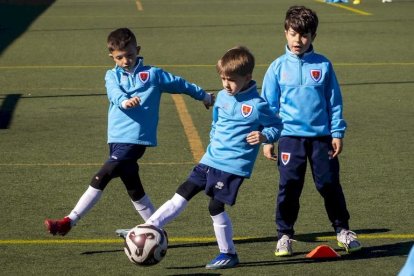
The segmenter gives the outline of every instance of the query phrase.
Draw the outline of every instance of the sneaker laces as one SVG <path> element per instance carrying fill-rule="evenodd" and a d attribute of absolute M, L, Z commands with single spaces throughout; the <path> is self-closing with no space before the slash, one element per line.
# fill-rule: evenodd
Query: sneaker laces
<path fill-rule="evenodd" d="M 341 238 L 343 238 L 346 245 L 349 245 L 351 242 L 356 241 L 357 237 L 356 233 L 352 231 L 348 230 L 342 230 L 342 233 L 340 235 Z"/>
<path fill-rule="evenodd" d="M 282 238 L 278 241 L 276 250 L 288 250 L 289 252 L 289 248 L 291 247 L 292 242 L 296 242 L 296 240 L 289 238 L 285 238 L 283 235 Z"/>

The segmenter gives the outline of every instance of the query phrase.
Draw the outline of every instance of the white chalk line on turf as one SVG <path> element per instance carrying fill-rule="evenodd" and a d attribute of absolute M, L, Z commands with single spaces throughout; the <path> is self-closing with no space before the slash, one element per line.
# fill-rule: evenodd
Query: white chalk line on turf
<path fill-rule="evenodd" d="M 118 244 L 124 241 L 120 238 L 115 239 L 49 239 L 27 240 L 9 239 L 11 240 L 0 240 L 0 245 L 14 245 L 37 244 L 35 245 L 43 244 L 47 245 L 56 244 Z M 364 240 L 370 240 L 391 239 L 406 240 L 410 240 L 414 239 L 414 234 L 359 234 L 357 239 Z M 169 243 L 199 243 L 214 242 L 216 241 L 215 237 L 169 237 Z M 234 237 L 234 241 L 238 241 L 259 240 L 264 238 L 262 237 Z M 314 239 L 316 241 L 323 241 L 336 240 L 336 236 L 321 236 Z"/>

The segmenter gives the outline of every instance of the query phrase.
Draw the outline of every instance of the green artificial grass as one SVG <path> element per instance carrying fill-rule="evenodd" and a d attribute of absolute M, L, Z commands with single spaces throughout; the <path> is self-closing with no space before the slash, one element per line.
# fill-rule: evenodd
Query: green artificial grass
<path fill-rule="evenodd" d="M 2 275 L 255 275 L 396 275 L 403 265 L 414 240 L 412 212 L 414 188 L 412 184 L 414 163 L 413 128 L 414 53 L 410 48 L 414 31 L 411 27 L 413 1 L 396 0 L 388 5 L 376 0 L 366 0 L 360 5 L 344 4 L 343 6 L 368 12 L 368 16 L 329 4 L 308 0 L 295 1 L 317 10 L 320 22 L 314 50 L 325 55 L 333 62 L 342 90 L 348 128 L 341 157 L 341 179 L 351 217 L 351 228 L 360 236 L 364 249 L 350 256 L 338 248 L 321 199 L 308 172 L 301 200 L 301 209 L 296 226 L 297 234 L 293 258 L 276 258 L 273 254 L 275 239 L 274 207 L 278 184 L 278 173 L 274 163 L 259 155 L 252 178 L 243 183 L 235 206 L 227 209 L 233 222 L 236 245 L 241 263 L 238 268 L 220 271 L 208 271 L 203 268 L 218 252 L 207 207 L 209 199 L 202 193 L 196 196 L 182 215 L 166 227 L 171 242 L 167 255 L 160 264 L 152 267 L 139 267 L 130 263 L 123 252 L 122 240 L 117 239 L 114 232 L 117 228 L 131 227 L 142 222 L 134 210 L 121 181 L 117 179 L 110 183 L 100 201 L 66 237 L 52 237 L 43 229 L 44 218 L 59 218 L 68 214 L 84 191 L 93 175 L 107 158 L 106 127 L 108 106 L 104 85 L 104 73 L 113 66 L 106 49 L 106 35 L 117 27 L 129 27 L 136 33 L 146 63 L 158 66 L 198 84 L 211 93 L 222 89 L 214 65 L 226 50 L 240 43 L 249 47 L 256 56 L 255 78 L 260 89 L 267 66 L 284 51 L 283 18 L 292 1 L 178 0 L 141 0 L 144 11 L 137 11 L 135 1 L 83 0 L 43 1 L 51 5 L 31 6 L 0 1 L 0 32 L 8 38 L 0 41 L 0 266 Z M 174 102 L 169 94 L 165 94 L 162 99 L 158 133 L 159 147 L 148 149 L 140 163 L 140 174 L 147 192 L 157 207 L 170 198 L 198 160 L 194 159 Z M 208 144 L 212 110 L 205 110 L 202 104 L 184 96 L 187 107 L 204 147 Z M 306 260 L 305 255 L 320 244 L 327 244 L 341 254 L 342 258 L 325 261 Z"/>

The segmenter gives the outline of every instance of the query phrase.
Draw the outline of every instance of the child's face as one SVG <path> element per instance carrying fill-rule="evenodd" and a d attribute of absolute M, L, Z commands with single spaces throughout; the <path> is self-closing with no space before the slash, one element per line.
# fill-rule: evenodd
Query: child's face
<path fill-rule="evenodd" d="M 116 50 L 112 51 L 110 55 L 118 66 L 123 68 L 124 70 L 129 71 L 133 69 L 136 63 L 136 60 L 138 53 L 139 55 L 140 47 L 133 44 L 129 44 L 125 49 L 121 50 Z"/>
<path fill-rule="evenodd" d="M 220 75 L 222 83 L 222 84 L 224 88 L 229 94 L 234 96 L 235 95 L 239 92 L 245 90 L 248 86 L 249 82 L 251 81 L 252 77 L 251 75 L 244 76 L 236 75 L 238 74 L 228 75 L 222 74 Z"/>
<path fill-rule="evenodd" d="M 287 40 L 287 44 L 291 52 L 296 55 L 300 55 L 306 52 L 309 48 L 311 44 L 316 36 L 316 33 L 313 37 L 311 33 L 301 34 L 298 33 L 291 28 L 289 28 L 286 32 L 285 30 L 285 35 Z"/>

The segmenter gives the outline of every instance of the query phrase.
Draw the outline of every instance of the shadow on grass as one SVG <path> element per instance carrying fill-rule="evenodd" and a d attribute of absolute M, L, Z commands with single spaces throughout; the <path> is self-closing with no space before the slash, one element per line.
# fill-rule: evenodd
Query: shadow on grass
<path fill-rule="evenodd" d="M 252 262 L 246 261 L 241 260 L 239 267 L 272 266 L 281 265 L 298 264 L 322 262 L 331 262 L 361 260 L 381 258 L 383 257 L 402 256 L 407 255 L 413 245 L 412 240 L 407 242 L 402 242 L 379 245 L 380 246 L 365 247 L 359 251 L 351 254 L 347 254 L 343 251 L 338 250 L 341 255 L 341 258 L 325 259 L 309 259 L 304 256 L 309 252 L 297 252 L 291 257 L 287 257 L 281 258 L 275 257 L 270 260 L 256 261 Z M 179 266 L 169 267 L 166 269 L 191 269 L 204 268 L 205 264 L 200 265 L 190 266 Z"/>
<path fill-rule="evenodd" d="M 37 1 L 29 0 L 0 0 L 0 56 L 6 48 L 13 43 L 14 39 L 15 40 L 26 31 L 35 20 L 55 2 L 55 0 L 35 0 Z"/>
<path fill-rule="evenodd" d="M 303 234 L 299 234 L 295 235 L 294 239 L 299 241 L 308 242 L 323 242 L 320 237 L 328 237 L 330 236 L 335 237 L 335 235 L 333 231 L 329 231 L 331 232 L 322 232 Z M 382 228 L 378 228 L 380 229 L 353 229 L 354 232 L 358 234 L 372 234 L 385 233 L 390 231 L 390 229 Z"/>
<path fill-rule="evenodd" d="M 0 129 L 7 129 L 9 126 L 12 119 L 13 115 L 14 112 L 18 102 L 21 97 L 21 94 L 8 94 L 1 104 L 0 107 Z"/>
<path fill-rule="evenodd" d="M 269 260 L 254 262 L 242 262 L 239 266 L 265 266 L 285 264 L 320 262 L 347 261 L 376 258 L 407 255 L 413 245 L 413 241 L 391 243 L 368 247 L 365 246 L 361 251 L 351 254 L 347 254 L 342 250 L 336 250 L 341 254 L 342 258 L 336 259 L 318 260 L 305 258 L 305 255 L 309 252 L 295 252 L 294 256 L 287 258 L 277 258 Z M 295 239 L 302 242 L 315 243 L 323 243 L 322 237 L 334 236 L 334 232 L 316 232 L 318 233 L 300 234 L 295 236 Z M 196 242 L 192 243 L 174 244 L 167 247 L 171 250 L 178 248 L 195 247 L 217 246 L 216 242 Z M 265 242 L 276 242 L 276 237 L 272 236 L 270 237 L 248 238 L 249 239 L 236 240 L 234 244 L 249 244 Z M 357 229 L 354 231 L 358 234 L 372 234 L 389 232 L 389 229 L 380 228 L 378 229 Z M 81 255 L 88 255 L 110 253 L 116 253 L 123 252 L 123 249 L 119 249 L 115 250 L 110 250 L 90 251 L 82 252 Z M 205 264 L 201 265 L 188 267 L 170 267 L 167 269 L 182 269 L 201 268 L 205 266 Z"/>

